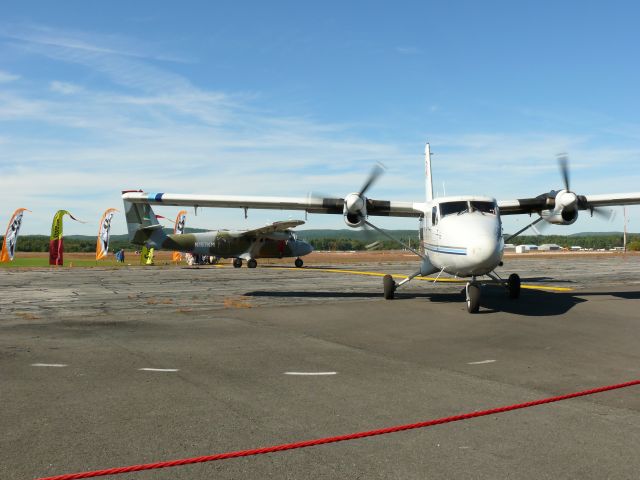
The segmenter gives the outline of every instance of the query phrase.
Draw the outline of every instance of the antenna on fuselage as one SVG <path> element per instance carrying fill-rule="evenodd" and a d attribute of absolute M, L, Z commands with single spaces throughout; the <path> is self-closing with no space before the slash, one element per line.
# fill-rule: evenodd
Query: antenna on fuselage
<path fill-rule="evenodd" d="M 434 198 L 433 191 L 432 172 L 431 167 L 431 159 L 430 144 L 427 142 L 425 146 L 425 177 L 426 199 L 427 203 L 431 202 Z"/>

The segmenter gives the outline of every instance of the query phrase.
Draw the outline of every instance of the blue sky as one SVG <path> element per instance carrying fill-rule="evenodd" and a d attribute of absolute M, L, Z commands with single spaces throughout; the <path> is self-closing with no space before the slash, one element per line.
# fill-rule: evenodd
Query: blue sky
<path fill-rule="evenodd" d="M 47 233 L 55 210 L 68 209 L 88 224 L 66 223 L 66 234 L 94 234 L 103 211 L 111 206 L 121 209 L 120 190 L 127 189 L 181 193 L 241 194 L 305 196 L 310 192 L 339 196 L 358 189 L 375 161 L 383 162 L 388 170 L 371 191 L 372 198 L 421 201 L 424 197 L 422 153 L 425 140 L 432 142 L 435 190 L 449 194 L 488 194 L 500 199 L 534 196 L 562 185 L 555 158 L 560 151 L 570 154 L 573 190 L 580 194 L 640 191 L 639 65 L 636 52 L 640 37 L 636 24 L 640 9 L 634 2 L 275 2 L 25 2 L 4 3 L 0 23 L 0 219 L 6 223 L 15 208 L 27 207 L 22 234 Z M 188 217 L 187 225 L 208 228 L 249 228 L 275 220 L 301 217 L 297 212 L 249 212 L 248 220 L 237 210 L 204 210 Z M 621 207 L 615 222 L 609 223 L 583 215 L 572 227 L 550 227 L 548 233 L 622 229 Z M 306 228 L 345 228 L 339 216 L 310 215 Z M 382 227 L 415 228 L 416 220 L 380 219 Z M 629 209 L 631 231 L 640 231 L 640 208 Z M 528 217 L 505 219 L 505 229 L 510 232 L 529 221 Z M 114 217 L 114 233 L 126 232 L 123 214 Z M 157 212 L 172 218 L 178 209 L 164 208 Z"/>

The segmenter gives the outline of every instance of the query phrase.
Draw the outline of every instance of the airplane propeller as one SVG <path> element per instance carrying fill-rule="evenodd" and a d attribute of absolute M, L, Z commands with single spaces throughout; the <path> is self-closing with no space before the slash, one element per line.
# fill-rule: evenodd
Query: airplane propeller
<path fill-rule="evenodd" d="M 358 193 L 358 197 L 362 202 L 362 206 L 366 208 L 366 199 L 365 194 L 381 176 L 384 173 L 385 169 L 384 165 L 379 162 L 373 166 L 369 175 Z M 376 239 L 372 229 L 368 221 L 366 221 L 366 209 L 360 208 L 357 211 L 362 215 L 364 215 L 365 220 L 361 227 L 367 239 L 370 243 L 364 247 L 368 250 L 374 250 L 380 248 L 381 242 Z M 352 211 L 348 202 L 353 193 L 345 198 L 345 205 L 346 209 Z"/>
<path fill-rule="evenodd" d="M 539 206 L 540 217 L 514 234 L 508 237 L 505 241 L 511 240 L 525 231 L 530 228 L 538 235 L 550 225 L 557 222 L 550 219 L 550 217 L 542 214 L 543 211 L 552 213 L 554 217 L 558 215 L 553 213 L 559 211 L 563 221 L 567 224 L 573 223 L 577 216 L 579 210 L 589 210 L 592 216 L 594 215 L 612 222 L 616 214 L 613 209 L 598 207 L 589 207 L 585 197 L 577 194 L 570 189 L 570 172 L 568 156 L 565 152 L 558 155 L 558 164 L 564 185 L 564 189 L 551 191 L 540 195 L 535 199 Z M 538 228 L 535 227 L 539 224 Z"/>
<path fill-rule="evenodd" d="M 558 162 L 562 177 L 565 189 L 563 196 L 560 200 L 561 205 L 571 208 L 580 210 L 584 210 L 588 209 L 593 217 L 594 214 L 604 219 L 613 220 L 616 211 L 607 208 L 587 207 L 586 200 L 583 196 L 579 196 L 570 190 L 570 179 L 568 155 L 565 153 L 558 154 Z M 558 203 L 556 199 L 556 205 Z"/>

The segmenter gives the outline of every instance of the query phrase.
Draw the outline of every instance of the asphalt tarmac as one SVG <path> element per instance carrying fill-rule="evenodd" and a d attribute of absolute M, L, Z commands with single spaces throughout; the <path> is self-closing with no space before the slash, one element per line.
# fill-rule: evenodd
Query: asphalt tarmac
<path fill-rule="evenodd" d="M 485 288 L 480 314 L 468 315 L 460 291 L 462 284 L 414 281 L 392 301 L 382 299 L 382 278 L 353 272 L 410 274 L 416 263 L 348 266 L 349 273 L 310 268 L 165 268 L 159 267 L 0 270 L 0 479 L 22 479 L 213 454 L 370 430 L 518 403 L 640 378 L 640 257 L 613 256 L 609 258 L 508 259 L 500 274 L 517 271 L 527 285 L 552 289 L 523 289 L 521 299 L 513 301 L 498 287 Z M 261 456 L 106 477 L 122 479 L 280 478 L 479 479 L 638 478 L 640 467 L 640 386 L 481 418 L 359 440 Z"/>

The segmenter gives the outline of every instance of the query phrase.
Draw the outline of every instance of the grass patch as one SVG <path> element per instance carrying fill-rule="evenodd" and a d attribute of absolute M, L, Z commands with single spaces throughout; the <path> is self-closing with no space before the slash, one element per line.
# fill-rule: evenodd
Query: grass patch
<path fill-rule="evenodd" d="M 13 261 L 2 263 L 0 263 L 0 268 L 42 267 L 60 268 L 77 267 L 120 267 L 128 264 L 119 263 L 114 260 L 107 259 L 98 261 L 95 260 L 72 258 L 65 260 L 63 266 L 50 266 L 48 256 L 47 258 L 37 257 L 20 257 L 16 256 Z"/>

